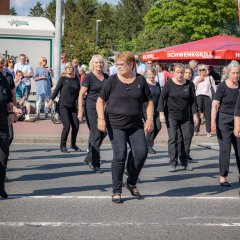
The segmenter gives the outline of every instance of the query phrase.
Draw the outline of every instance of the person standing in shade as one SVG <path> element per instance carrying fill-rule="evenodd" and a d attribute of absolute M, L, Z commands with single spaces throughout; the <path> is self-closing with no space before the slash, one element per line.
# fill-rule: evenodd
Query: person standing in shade
<path fill-rule="evenodd" d="M 160 111 L 160 122 L 166 122 L 169 137 L 168 144 L 168 150 L 170 161 L 170 165 L 169 172 L 175 172 L 178 162 L 178 155 L 180 154 L 185 157 L 180 161 L 185 170 L 192 171 L 192 167 L 189 165 L 188 160 L 186 156 L 189 150 L 192 137 L 190 117 L 191 113 L 193 114 L 194 123 L 196 124 L 198 120 L 197 115 L 197 108 L 195 98 L 194 91 L 190 84 L 191 83 L 184 78 L 184 66 L 181 64 L 176 64 L 174 67 L 174 77 L 167 82 L 163 88 L 160 100 L 159 113 Z M 184 147 L 181 148 L 181 153 L 178 153 L 178 129 L 180 130 L 184 144 Z"/>
<path fill-rule="evenodd" d="M 100 147 L 104 138 L 106 137 L 106 132 L 100 131 L 97 127 L 97 121 L 96 102 L 105 80 L 108 78 L 108 74 L 104 73 L 106 68 L 106 64 L 103 57 L 97 54 L 98 55 L 93 55 L 92 59 L 90 60 L 89 67 L 90 72 L 86 75 L 81 87 L 78 100 L 78 117 L 81 122 L 83 119 L 84 112 L 86 117 L 88 127 L 90 132 L 89 141 L 89 150 L 85 159 L 85 162 L 88 162 L 90 167 L 93 166 L 94 173 L 101 173 L 100 162 Z M 85 102 L 84 111 L 83 108 L 83 102 L 86 94 Z"/>
<path fill-rule="evenodd" d="M 39 62 L 40 66 L 36 68 L 34 74 L 33 78 L 36 82 L 36 98 L 37 96 L 36 105 L 36 109 L 37 117 L 36 117 L 39 121 L 40 117 L 41 106 L 43 99 L 45 103 L 44 113 L 45 111 L 45 119 L 48 118 L 48 113 L 49 109 L 48 108 L 48 104 L 49 98 L 51 94 L 51 84 L 49 76 L 49 72 L 46 68 L 47 63 L 47 59 L 45 57 L 41 57 L 40 61 Z"/>
<path fill-rule="evenodd" d="M 142 75 L 136 73 L 135 68 L 136 64 L 134 56 L 131 52 L 125 51 L 120 53 L 116 56 L 115 63 L 118 69 L 118 73 L 110 77 L 105 83 L 100 93 L 96 103 L 97 108 L 98 128 L 100 131 L 105 132 L 107 128 L 113 151 L 112 173 L 113 189 L 112 201 L 115 203 L 121 203 L 122 201 L 121 197 L 123 181 L 123 176 L 127 154 L 127 143 L 129 144 L 132 154 L 132 156 L 127 165 L 128 176 L 126 186 L 134 198 L 141 199 L 141 195 L 136 185 L 138 177 L 147 157 L 147 147 L 144 130 L 148 132 L 153 130 L 153 116 L 154 108 L 153 103 L 148 85 L 145 79 Z M 146 103 L 146 120 L 144 125 L 143 121 L 143 104 Z M 104 112 L 106 106 L 106 117 Z"/>
<path fill-rule="evenodd" d="M 62 125 L 63 123 L 63 128 L 61 136 L 60 151 L 64 153 L 69 153 L 69 152 L 66 146 L 68 136 L 70 129 L 70 125 L 72 129 L 71 134 L 71 148 L 79 153 L 81 150 L 76 144 L 76 140 L 79 127 L 79 122 L 77 116 L 77 101 L 80 89 L 80 85 L 79 81 L 75 78 L 74 73 L 73 67 L 71 62 L 65 63 L 65 68 L 66 74 L 60 78 L 52 95 L 48 104 L 48 107 L 52 108 L 53 101 L 60 91 L 59 109 Z"/>
<path fill-rule="evenodd" d="M 154 105 L 154 114 L 153 119 L 154 127 L 153 131 L 149 132 L 146 133 L 146 138 L 148 149 L 148 153 L 151 154 L 156 154 L 156 151 L 153 149 L 154 141 L 156 137 L 161 129 L 161 123 L 159 119 L 159 114 L 158 110 L 160 97 L 161 93 L 161 88 L 158 82 L 155 81 L 156 74 L 156 70 L 154 68 L 150 68 L 147 72 L 148 77 L 147 81 L 152 97 L 152 98 Z"/>
<path fill-rule="evenodd" d="M 234 129 L 234 111 L 235 107 L 239 94 L 239 82 L 238 82 L 240 75 L 240 65 L 229 64 L 227 68 L 228 78 L 224 81 L 219 84 L 215 95 L 212 103 L 211 122 L 211 128 L 212 132 L 216 132 L 219 144 L 219 158 L 220 176 L 219 180 L 220 186 L 227 187 L 231 187 L 231 185 L 228 181 L 227 178 L 229 171 L 231 148 L 232 144 L 234 149 L 238 170 L 239 175 L 240 173 L 240 138 L 236 138 L 233 133 Z"/>
<path fill-rule="evenodd" d="M 195 84 L 197 102 L 200 112 L 201 118 L 205 117 L 206 123 L 205 122 L 206 125 L 207 137 L 212 137 L 211 130 L 211 109 L 213 96 L 213 92 L 216 92 L 216 86 L 214 80 L 211 76 L 208 75 L 208 69 L 206 65 L 204 64 L 200 64 L 198 68 L 198 76 L 196 76 L 193 80 L 194 86 Z M 195 136 L 199 134 L 200 128 L 200 120 L 198 124 L 195 128 L 194 136 L 195 134 Z"/>

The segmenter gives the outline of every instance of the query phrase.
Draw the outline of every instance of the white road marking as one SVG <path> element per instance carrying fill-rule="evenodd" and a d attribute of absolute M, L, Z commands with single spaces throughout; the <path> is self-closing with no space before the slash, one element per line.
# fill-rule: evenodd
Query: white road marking
<path fill-rule="evenodd" d="M 110 196 L 84 196 L 64 195 L 57 195 L 37 196 L 32 196 L 26 195 L 22 194 L 24 195 L 10 195 L 9 198 L 12 199 L 24 198 L 27 199 L 109 199 L 112 197 Z M 145 198 L 143 194 L 143 196 L 145 200 L 149 200 L 160 199 L 158 200 L 165 199 L 187 199 L 206 200 L 240 200 L 240 196 L 231 197 L 225 196 L 226 197 L 222 196 L 146 196 Z M 122 198 L 131 198 L 131 196 L 126 196 L 122 195 Z"/>
<path fill-rule="evenodd" d="M 130 226 L 128 225 L 135 226 L 163 226 L 161 227 L 168 226 L 196 226 L 215 227 L 240 227 L 240 223 L 197 223 L 193 224 L 189 223 L 184 224 L 181 222 L 173 224 L 164 224 L 157 222 L 150 223 L 148 222 L 97 222 L 93 223 L 89 222 L 0 222 L 0 227 L 77 227 L 86 226 L 93 227 L 100 226 L 98 227 L 115 226 Z"/>

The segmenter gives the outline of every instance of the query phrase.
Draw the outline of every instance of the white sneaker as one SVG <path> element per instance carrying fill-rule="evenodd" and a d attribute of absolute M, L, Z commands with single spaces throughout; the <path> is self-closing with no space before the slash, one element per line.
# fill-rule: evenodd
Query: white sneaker
<path fill-rule="evenodd" d="M 198 136 L 198 132 L 194 132 L 194 136 Z"/>
<path fill-rule="evenodd" d="M 207 133 L 207 136 L 208 138 L 214 136 L 210 133 Z"/>
<path fill-rule="evenodd" d="M 25 117 L 25 121 L 28 121 L 30 119 L 29 115 L 26 115 Z"/>

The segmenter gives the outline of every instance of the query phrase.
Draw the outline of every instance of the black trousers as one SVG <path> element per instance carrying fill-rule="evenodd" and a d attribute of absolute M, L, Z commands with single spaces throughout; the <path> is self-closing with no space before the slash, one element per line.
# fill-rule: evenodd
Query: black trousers
<path fill-rule="evenodd" d="M 190 158 L 190 146 L 189 148 L 188 152 L 185 152 L 184 148 L 185 148 L 183 137 L 180 129 L 178 129 L 178 153 L 180 162 L 182 163 L 182 159 L 184 161 L 185 158 Z M 190 121 L 190 133 L 191 131 L 190 145 L 191 145 L 192 140 L 194 133 L 194 123 L 192 118 Z M 185 153 L 186 155 L 186 156 L 184 155 Z"/>
<path fill-rule="evenodd" d="M 0 190 L 4 190 L 5 186 L 6 171 L 8 158 L 9 152 L 9 143 L 8 134 L 2 133 L 0 133 Z"/>
<path fill-rule="evenodd" d="M 146 134 L 146 138 L 148 148 L 149 147 L 153 147 L 154 143 L 154 141 L 155 139 L 162 127 L 159 117 L 159 114 L 155 114 L 153 119 L 154 127 L 153 131 L 149 133 L 148 131 Z"/>
<path fill-rule="evenodd" d="M 14 136 L 13 126 L 12 123 L 8 123 L 9 129 L 9 146 L 10 146 L 13 140 Z"/>
<path fill-rule="evenodd" d="M 219 152 L 219 160 L 220 172 L 220 176 L 227 177 L 229 172 L 230 157 L 231 151 L 231 146 L 232 144 L 235 152 L 236 161 L 239 173 L 240 173 L 240 138 L 236 138 L 233 133 L 234 126 L 234 122 L 233 115 L 227 114 L 226 114 L 219 112 L 217 115 L 216 121 L 217 129 L 217 136 L 219 144 L 220 149 Z"/>
<path fill-rule="evenodd" d="M 178 157 L 180 153 L 181 157 L 181 163 L 183 166 L 187 166 L 188 162 L 187 157 L 187 153 L 189 153 L 190 146 L 192 138 L 191 125 L 190 121 L 188 120 L 182 121 L 174 119 L 175 118 L 168 117 L 166 122 L 168 133 L 169 138 L 168 143 L 168 152 L 170 160 L 170 164 L 171 164 L 176 166 L 178 162 Z M 183 142 L 183 147 L 181 147 L 181 151 L 179 154 L 178 149 L 178 130 L 182 136 Z"/>
<path fill-rule="evenodd" d="M 89 147 L 89 151 L 87 155 L 85 160 L 90 161 L 91 161 L 94 168 L 96 167 L 100 167 L 100 147 L 103 141 L 107 134 L 106 132 L 101 132 L 97 127 L 97 114 L 96 109 L 90 108 L 86 108 L 85 106 L 85 112 L 87 123 L 89 130 L 90 134 L 89 138 L 90 142 Z"/>
<path fill-rule="evenodd" d="M 211 101 L 210 97 L 204 95 L 200 95 L 196 97 L 198 106 L 200 113 L 204 113 L 205 118 L 206 122 L 206 129 L 207 133 L 210 133 L 211 131 L 211 111 L 212 99 Z M 201 119 L 200 117 L 200 120 L 198 124 L 195 129 L 195 132 L 199 132 L 200 131 Z"/>
<path fill-rule="evenodd" d="M 70 130 L 70 126 L 72 128 L 71 135 L 71 146 L 75 146 L 76 144 L 76 140 L 79 128 L 79 121 L 77 117 L 77 110 L 74 108 L 72 108 L 65 106 L 60 105 L 59 108 L 60 115 L 63 126 L 63 130 L 62 130 L 60 147 L 65 147 L 67 142 L 68 135 Z"/>
<path fill-rule="evenodd" d="M 113 194 L 118 193 L 122 193 L 123 173 L 124 173 L 125 163 L 127 156 L 127 144 L 128 142 L 131 150 L 131 156 L 129 156 L 128 161 L 127 167 L 128 175 L 127 183 L 131 185 L 136 185 L 138 177 L 144 165 L 148 153 L 144 130 L 142 129 L 129 129 L 125 130 L 119 129 L 113 129 L 109 128 L 108 131 L 109 137 L 112 145 L 113 153 L 112 172 L 113 190 Z"/>

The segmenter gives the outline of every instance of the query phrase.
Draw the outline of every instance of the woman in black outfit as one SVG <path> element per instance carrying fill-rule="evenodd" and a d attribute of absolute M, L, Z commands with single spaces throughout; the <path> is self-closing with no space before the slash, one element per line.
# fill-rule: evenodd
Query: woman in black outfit
<path fill-rule="evenodd" d="M 154 141 L 156 137 L 161 129 L 161 123 L 159 119 L 159 114 L 158 109 L 161 92 L 161 88 L 158 82 L 155 81 L 156 74 L 156 70 L 154 68 L 150 68 L 149 70 L 148 68 L 147 75 L 148 77 L 147 82 L 151 93 L 154 106 L 154 114 L 153 119 L 154 127 L 153 131 L 149 132 L 146 133 L 146 138 L 148 149 L 148 153 L 151 154 L 156 154 L 156 151 L 153 149 Z"/>
<path fill-rule="evenodd" d="M 105 83 L 99 95 L 97 102 L 98 129 L 104 133 L 106 129 L 106 121 L 109 136 L 112 145 L 113 151 L 112 173 L 113 189 L 112 201 L 115 203 L 121 203 L 122 201 L 121 197 L 123 180 L 123 176 L 127 152 L 127 142 L 129 145 L 132 153 L 132 157 L 128 159 L 127 169 L 128 175 L 126 186 L 133 196 L 138 199 L 142 198 L 136 186 L 137 180 L 147 156 L 147 146 L 144 131 L 153 131 L 153 113 L 154 109 L 150 91 L 147 83 L 145 79 L 142 75 L 136 74 L 135 69 L 136 64 L 134 56 L 130 51 L 125 51 L 118 54 L 115 59 L 115 64 L 118 70 L 117 74 L 112 75 Z M 143 104 L 146 103 L 146 116 L 145 127 L 143 121 Z M 107 116 L 105 116 L 104 111 L 105 105 L 106 107 Z"/>
<path fill-rule="evenodd" d="M 211 122 L 211 128 L 212 132 L 217 132 L 217 136 L 219 144 L 219 156 L 220 176 L 219 180 L 221 186 L 226 187 L 231 187 L 230 183 L 226 180 L 229 172 L 230 157 L 231 151 L 231 145 L 233 145 L 234 150 L 239 174 L 240 172 L 240 138 L 236 138 L 233 133 L 234 127 L 234 111 L 235 107 L 239 94 L 239 85 L 240 69 L 239 65 L 229 64 L 227 68 L 228 70 L 228 78 L 224 81 L 219 84 L 215 95 L 212 103 Z"/>
<path fill-rule="evenodd" d="M 0 74 L 0 125 L 0 195 L 3 199 L 8 197 L 8 195 L 5 190 L 5 185 L 6 171 L 9 152 L 9 137 L 8 120 L 8 116 L 9 112 L 13 112 L 16 114 L 21 114 L 21 110 L 16 108 L 17 107 L 13 106 L 12 99 L 12 94 L 7 80 L 3 75 L 1 71 Z"/>
<path fill-rule="evenodd" d="M 181 159 L 181 163 L 185 170 L 192 171 L 192 167 L 188 164 L 188 160 L 186 155 L 189 151 L 191 141 L 192 137 L 190 117 L 191 113 L 193 114 L 194 123 L 196 124 L 198 120 L 197 117 L 197 109 L 195 97 L 193 88 L 191 87 L 190 82 L 184 79 L 184 66 L 181 64 L 176 64 L 174 67 L 174 77 L 167 82 L 163 88 L 162 93 L 160 99 L 160 105 L 159 109 L 160 113 L 160 122 L 166 122 L 169 137 L 168 144 L 168 151 L 170 159 L 170 165 L 169 172 L 174 172 L 178 163 L 178 154 L 185 157 Z M 178 153 L 178 139 L 178 129 L 179 129 L 183 139 L 184 145 L 181 149 L 181 153 Z M 191 107 L 192 112 L 190 110 Z"/>
<path fill-rule="evenodd" d="M 101 173 L 100 165 L 100 147 L 104 138 L 106 137 L 106 132 L 101 132 L 97 127 L 97 121 L 96 102 L 105 80 L 109 77 L 104 71 L 106 68 L 106 63 L 101 55 L 94 55 L 90 61 L 89 65 L 90 69 L 90 73 L 86 75 L 81 87 L 78 100 L 78 117 L 81 122 L 83 119 L 83 113 L 84 111 L 86 117 L 87 123 L 90 133 L 90 139 L 89 150 L 87 155 L 85 161 L 89 162 L 90 167 L 92 163 L 92 165 L 95 173 Z M 84 110 L 83 109 L 83 99 L 86 94 Z"/>
<path fill-rule="evenodd" d="M 60 91 L 59 109 L 62 125 L 63 123 L 63 128 L 61 136 L 60 151 L 64 153 L 69 153 L 69 152 L 66 146 L 68 136 L 70 129 L 70 125 L 72 129 L 71 136 L 71 148 L 76 151 L 82 151 L 76 144 L 76 140 L 79 127 L 79 122 L 77 116 L 77 101 L 80 89 L 80 85 L 79 80 L 75 78 L 72 64 L 70 62 L 65 64 L 66 75 L 60 78 L 52 95 L 48 104 L 49 107 L 51 107 L 54 100 Z"/>

